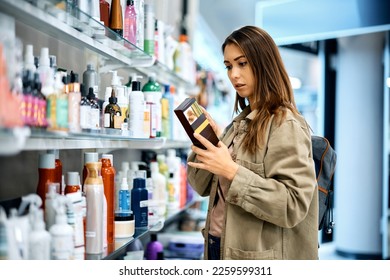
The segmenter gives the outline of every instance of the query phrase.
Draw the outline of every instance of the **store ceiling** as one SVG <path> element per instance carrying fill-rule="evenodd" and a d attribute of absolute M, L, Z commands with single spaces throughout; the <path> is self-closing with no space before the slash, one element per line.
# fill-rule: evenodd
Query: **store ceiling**
<path fill-rule="evenodd" d="M 255 24 L 255 8 L 256 4 L 260 0 L 245 0 L 241 1 L 235 0 L 215 0 L 211 2 L 208 0 L 199 0 L 199 12 L 219 41 L 222 43 L 225 37 L 238 27 L 245 25 L 251 25 Z M 265 2 L 270 0 L 261 0 Z M 273 0 L 278 1 L 280 0 Z"/>

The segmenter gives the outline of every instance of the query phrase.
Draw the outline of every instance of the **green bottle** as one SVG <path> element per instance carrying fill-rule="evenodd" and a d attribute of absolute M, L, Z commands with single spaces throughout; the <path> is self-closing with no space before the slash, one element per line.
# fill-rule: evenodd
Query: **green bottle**
<path fill-rule="evenodd" d="M 148 101 L 148 96 L 152 96 L 153 101 L 154 99 L 155 107 L 155 114 L 153 114 L 156 119 L 155 121 L 156 133 L 156 137 L 161 137 L 162 131 L 162 112 L 161 103 L 162 93 L 162 89 L 160 85 L 156 80 L 156 74 L 152 72 L 149 76 L 149 79 L 147 83 L 143 86 L 142 91 L 144 95 L 144 99 Z"/>

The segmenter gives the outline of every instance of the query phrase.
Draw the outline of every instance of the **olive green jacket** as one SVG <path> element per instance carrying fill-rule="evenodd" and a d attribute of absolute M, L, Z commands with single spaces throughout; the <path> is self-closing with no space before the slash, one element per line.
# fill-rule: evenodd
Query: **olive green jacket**
<path fill-rule="evenodd" d="M 279 127 L 274 120 L 270 122 L 266 137 L 267 143 L 263 149 L 259 149 L 252 155 L 243 151 L 240 146 L 241 142 L 234 144 L 233 153 L 236 157 L 235 161 L 239 164 L 238 170 L 230 185 L 226 199 L 225 222 L 221 238 L 221 259 L 234 259 L 238 260 L 253 259 L 318 259 L 318 191 L 312 152 L 310 129 L 303 117 L 299 117 L 288 111 L 286 118 Z M 207 237 L 210 211 L 214 203 L 218 184 L 218 176 L 206 171 L 188 166 L 188 181 L 198 194 L 202 196 L 209 196 L 209 208 L 203 236 Z M 247 106 L 233 121 L 233 125 L 228 128 L 220 138 L 223 143 L 229 147 L 236 133 L 246 133 L 247 122 L 251 121 L 255 114 Z M 188 161 L 197 161 L 193 152 L 188 156 Z M 207 247 L 209 241 L 205 238 L 205 259 L 208 258 Z"/>

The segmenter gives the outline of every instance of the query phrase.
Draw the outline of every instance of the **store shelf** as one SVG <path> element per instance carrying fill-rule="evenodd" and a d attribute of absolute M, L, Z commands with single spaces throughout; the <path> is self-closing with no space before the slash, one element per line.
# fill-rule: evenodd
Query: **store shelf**
<path fill-rule="evenodd" d="M 58 40 L 80 49 L 86 48 L 102 56 L 106 60 L 104 67 L 108 70 L 130 68 L 135 69 L 144 74 L 156 73 L 159 81 L 166 83 L 171 83 L 178 87 L 182 87 L 189 93 L 197 92 L 196 86 L 186 81 L 177 75 L 166 66 L 141 50 L 119 35 L 103 25 L 98 21 L 79 10 L 75 7 L 64 9 L 56 7 L 52 2 L 43 0 L 37 1 L 37 6 L 33 5 L 27 1 L 2 0 L 0 3 L 0 10 L 1 12 L 13 17 L 17 20 L 38 30 Z"/>
<path fill-rule="evenodd" d="M 186 204 L 186 206 L 179 210 L 174 213 L 171 213 L 164 221 L 160 221 L 150 227 L 146 230 L 135 230 L 133 237 L 126 240 L 116 240 L 116 243 L 121 245 L 111 248 L 108 247 L 101 258 L 105 260 L 110 260 L 119 259 L 125 255 L 127 251 L 127 247 L 136 240 L 141 238 L 145 235 L 151 232 L 156 231 L 160 231 L 162 227 L 166 224 L 170 224 L 182 213 L 196 203 L 197 199 Z M 87 259 L 91 259 L 97 256 L 86 256 Z"/>
<path fill-rule="evenodd" d="M 105 129 L 98 132 L 71 133 L 67 132 L 53 132 L 42 130 L 31 130 L 28 128 L 19 128 L 17 129 L 0 129 L 0 155 L 13 155 L 23 151 L 38 150 L 61 149 L 120 149 L 124 148 L 133 149 L 161 149 L 164 145 L 167 139 L 163 138 L 156 138 L 152 139 L 144 138 L 137 139 L 122 135 L 120 130 L 115 130 Z"/>

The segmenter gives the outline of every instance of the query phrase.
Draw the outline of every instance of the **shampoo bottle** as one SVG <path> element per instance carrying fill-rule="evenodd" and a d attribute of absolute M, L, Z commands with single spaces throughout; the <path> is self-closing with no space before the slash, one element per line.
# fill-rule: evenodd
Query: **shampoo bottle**
<path fill-rule="evenodd" d="M 162 111 L 161 106 L 162 90 L 160 85 L 156 80 L 156 74 L 152 72 L 149 76 L 149 79 L 147 83 L 143 86 L 142 91 L 144 95 L 145 100 L 148 99 L 152 101 L 154 105 L 152 107 L 152 121 L 155 125 L 155 137 L 161 137 L 162 123 Z M 151 98 L 147 96 L 152 96 L 152 98 Z"/>
<path fill-rule="evenodd" d="M 146 182 L 144 178 L 134 178 L 133 184 L 133 188 L 131 192 L 131 208 L 133 212 L 135 221 L 135 229 L 148 229 L 148 192 L 146 188 Z"/>
<path fill-rule="evenodd" d="M 132 90 L 129 97 L 129 124 L 128 128 L 130 137 L 135 138 L 144 138 L 144 132 L 143 128 L 144 120 L 144 109 L 145 105 L 144 96 L 141 90 L 141 83 L 136 78 L 142 78 L 136 75 L 133 75 L 132 82 Z"/>
<path fill-rule="evenodd" d="M 84 184 L 85 186 L 85 181 L 87 177 L 88 174 L 88 170 L 86 164 L 89 163 L 94 162 L 98 162 L 98 153 L 94 152 L 85 152 L 84 155 L 84 162 L 82 174 L 82 190 L 85 194 Z"/>
<path fill-rule="evenodd" d="M 162 243 L 157 240 L 157 236 L 156 234 L 152 234 L 150 235 L 151 239 L 150 241 L 147 245 L 146 252 L 145 251 L 146 259 L 149 260 L 157 260 L 158 258 L 158 253 L 163 252 L 163 247 Z"/>
<path fill-rule="evenodd" d="M 54 154 L 50 154 L 44 153 L 46 154 L 40 154 L 39 157 L 39 162 L 38 175 L 39 177 L 38 182 L 37 189 L 36 193 L 40 196 L 43 202 L 45 201 L 47 190 L 48 192 L 48 184 L 51 183 L 55 183 L 56 181 L 55 158 Z M 58 184 L 58 190 L 56 190 L 57 193 L 61 192 Z M 43 203 L 42 208 L 45 209 L 45 203 Z"/>
<path fill-rule="evenodd" d="M 114 229 L 115 207 L 115 169 L 114 169 L 110 159 L 108 156 L 103 154 L 101 160 L 102 165 L 101 172 L 104 188 L 104 193 L 107 203 L 107 217 L 106 221 L 107 235 L 107 244 L 114 244 L 114 238 L 115 234 Z"/>
<path fill-rule="evenodd" d="M 74 234 L 72 226 L 67 223 L 67 218 L 65 210 L 65 205 L 59 202 L 57 207 L 56 222 L 50 229 L 50 234 L 52 239 L 51 248 L 51 258 L 55 260 L 69 260 L 73 259 L 74 243 Z"/>
<path fill-rule="evenodd" d="M 101 167 L 101 162 L 91 162 L 86 164 L 88 172 L 84 187 L 86 195 L 87 212 L 86 221 L 86 245 L 85 252 L 88 254 L 100 254 L 103 252 L 104 236 L 104 198 L 104 190 L 103 181 L 100 175 Z"/>
<path fill-rule="evenodd" d="M 31 204 L 30 208 L 31 228 L 32 230 L 29 235 L 29 247 L 28 245 L 29 250 L 28 259 L 33 260 L 50 260 L 50 254 L 51 236 L 49 232 L 45 229 L 45 225 L 43 217 L 43 209 L 38 209 L 32 205 Z M 33 206 L 33 210 L 31 207 Z"/>

